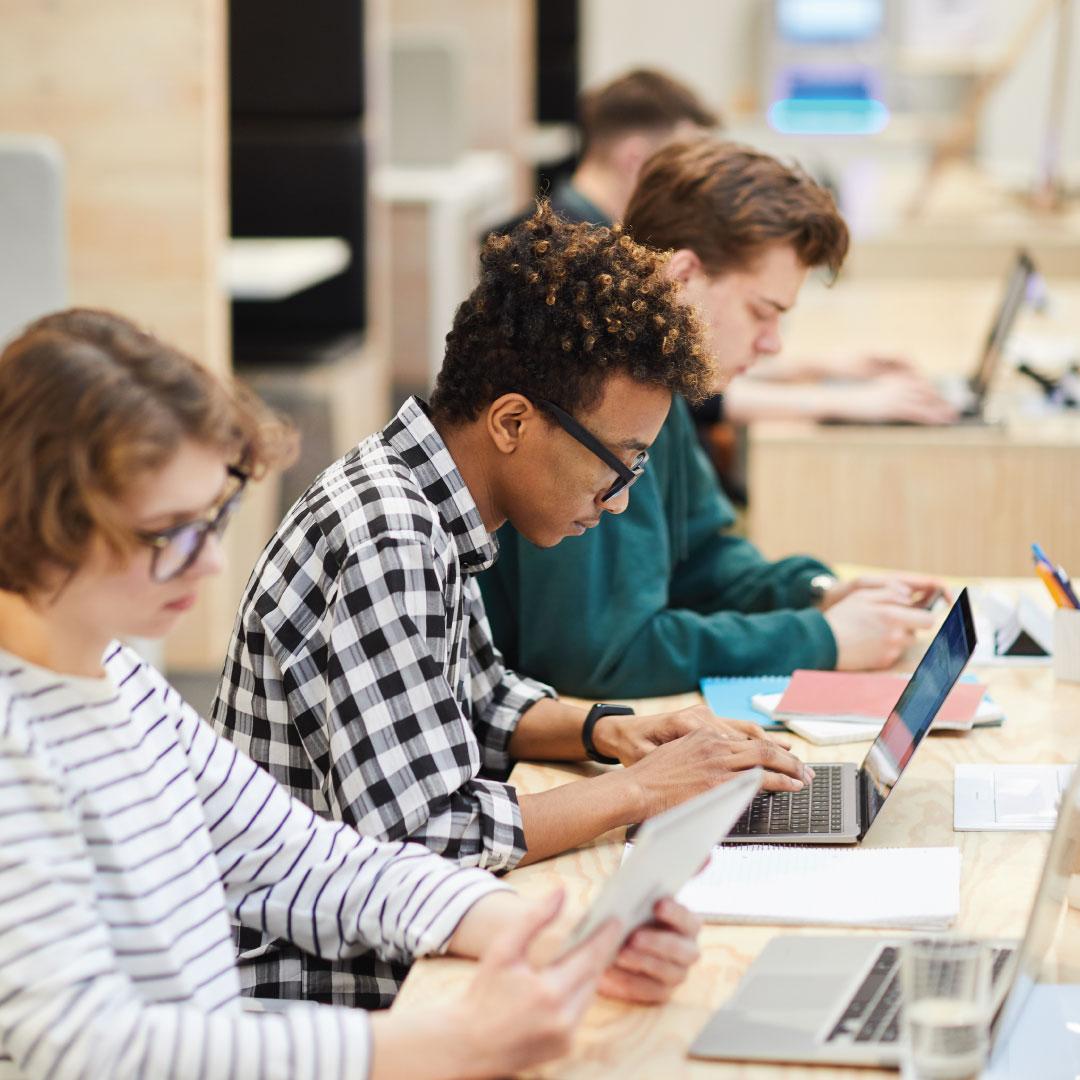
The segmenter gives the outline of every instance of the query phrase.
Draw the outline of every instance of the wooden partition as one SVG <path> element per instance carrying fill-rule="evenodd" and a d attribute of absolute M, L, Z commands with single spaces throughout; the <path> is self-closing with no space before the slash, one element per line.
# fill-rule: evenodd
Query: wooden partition
<path fill-rule="evenodd" d="M 223 0 L 157 0 L 152 4 L 132 4 L 123 0 L 49 0 L 4 0 L 0 41 L 0 131 L 49 134 L 62 146 L 66 165 L 72 301 L 112 308 L 132 316 L 218 370 L 227 368 L 227 307 L 218 283 L 218 258 L 226 232 L 225 99 L 225 14 Z"/>

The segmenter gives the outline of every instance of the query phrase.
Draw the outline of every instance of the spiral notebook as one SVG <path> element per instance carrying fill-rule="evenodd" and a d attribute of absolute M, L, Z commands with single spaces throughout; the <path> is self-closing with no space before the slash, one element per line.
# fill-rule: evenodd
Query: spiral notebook
<path fill-rule="evenodd" d="M 959 914 L 961 853 L 957 847 L 836 849 L 772 845 L 715 847 L 707 867 L 681 890 L 676 899 L 708 921 L 738 923 L 932 929 L 949 927 Z"/>

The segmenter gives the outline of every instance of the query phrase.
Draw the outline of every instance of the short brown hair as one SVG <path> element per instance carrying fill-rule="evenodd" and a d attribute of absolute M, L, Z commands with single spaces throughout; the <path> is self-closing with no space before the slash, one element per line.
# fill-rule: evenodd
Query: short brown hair
<path fill-rule="evenodd" d="M 255 476 L 287 459 L 296 443 L 289 428 L 270 414 L 250 391 L 221 381 L 190 358 L 118 316 L 105 311 L 74 309 L 47 316 L 32 324 L 0 353 L 0 588 L 22 594 L 44 587 L 47 568 L 74 571 L 80 565 L 92 536 L 98 532 L 118 554 L 131 549 L 136 539 L 120 522 L 117 503 L 137 478 L 164 466 L 186 438 L 221 449 L 225 456 Z"/>
<path fill-rule="evenodd" d="M 620 370 L 639 382 L 666 388 L 696 401 L 707 395 L 714 384 L 712 361 L 702 343 L 699 323 L 691 308 L 679 301 L 677 284 L 663 273 L 668 257 L 633 242 L 621 229 L 566 222 L 542 201 L 535 214 L 506 235 L 490 234 L 482 250 L 480 282 L 456 313 L 431 403 L 433 411 L 453 422 L 474 420 L 489 403 L 508 391 L 553 401 L 571 413 L 592 407 L 600 399 L 605 378 Z"/>
<path fill-rule="evenodd" d="M 672 130 L 682 121 L 705 128 L 720 126 L 720 118 L 687 86 L 658 71 L 646 69 L 637 69 L 580 96 L 578 109 L 583 155 L 600 143 L 631 132 L 660 132 Z"/>
<path fill-rule="evenodd" d="M 688 249 L 694 252 L 711 275 L 748 267 L 764 248 L 776 243 L 790 244 L 806 267 L 827 266 L 835 276 L 848 251 L 849 233 L 830 193 L 795 164 L 789 165 L 751 148 L 706 137 L 672 142 L 653 154 L 642 168 L 623 221 L 638 242 L 661 249 Z"/>

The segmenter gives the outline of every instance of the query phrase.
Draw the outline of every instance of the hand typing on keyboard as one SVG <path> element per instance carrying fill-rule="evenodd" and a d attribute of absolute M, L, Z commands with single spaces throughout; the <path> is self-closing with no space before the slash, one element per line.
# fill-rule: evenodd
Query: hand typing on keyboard
<path fill-rule="evenodd" d="M 811 782 L 800 791 L 757 796 L 731 831 L 731 835 L 743 836 L 756 835 L 778 835 L 792 833 L 813 833 L 818 834 L 842 831 L 841 796 L 841 767 L 831 765 L 819 765 Z"/>

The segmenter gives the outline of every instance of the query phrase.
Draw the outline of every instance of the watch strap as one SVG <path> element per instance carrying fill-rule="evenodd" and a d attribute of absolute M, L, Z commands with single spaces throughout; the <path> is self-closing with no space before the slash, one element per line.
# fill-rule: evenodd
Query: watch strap
<path fill-rule="evenodd" d="M 620 764 L 619 759 L 601 754 L 596 748 L 593 741 L 593 733 L 596 723 L 605 716 L 620 715 L 633 715 L 634 711 L 631 707 L 597 703 L 591 707 L 583 724 L 581 736 L 585 751 L 589 759 L 602 764 Z"/>

